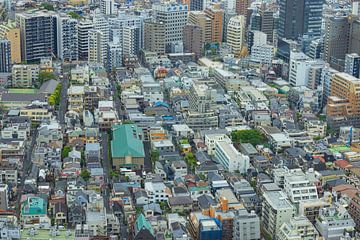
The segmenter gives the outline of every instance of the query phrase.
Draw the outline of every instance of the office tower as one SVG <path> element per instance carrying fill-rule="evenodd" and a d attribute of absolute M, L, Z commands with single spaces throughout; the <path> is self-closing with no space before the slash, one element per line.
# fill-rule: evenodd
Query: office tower
<path fill-rule="evenodd" d="M 16 27 L 16 22 L 12 22 L 10 21 L 7 23 L 3 23 L 5 24 L 0 25 L 0 39 L 5 39 L 10 41 L 11 49 L 11 63 L 20 63 L 21 61 L 21 48 L 20 33 L 20 29 Z"/>
<path fill-rule="evenodd" d="M 237 15 L 239 16 L 232 17 L 229 22 L 227 32 L 227 43 L 231 48 L 232 53 L 236 56 L 240 56 L 242 48 L 244 47 L 245 37 L 245 33 L 246 29 L 245 24 L 245 17 L 241 15 Z"/>
<path fill-rule="evenodd" d="M 188 5 L 174 4 L 155 4 L 153 6 L 154 16 L 157 21 L 164 23 L 165 27 L 165 42 L 167 50 L 169 49 L 171 44 L 177 42 L 182 42 L 183 38 L 183 29 L 187 22 L 188 9 Z"/>
<path fill-rule="evenodd" d="M 140 44 L 139 40 L 140 30 L 138 27 L 132 26 L 127 26 L 123 28 L 123 54 L 126 55 L 131 55 L 129 56 L 137 55 L 140 49 Z"/>
<path fill-rule="evenodd" d="M 84 20 L 80 20 L 77 25 L 76 28 L 77 28 L 78 40 L 78 59 L 81 60 L 88 60 L 89 42 L 89 31 L 93 29 L 93 24 L 90 20 L 86 19 Z"/>
<path fill-rule="evenodd" d="M 223 34 L 223 28 L 224 10 L 222 9 L 220 4 L 216 4 L 206 8 L 204 11 L 207 17 L 210 18 L 211 22 L 211 41 L 214 42 L 220 43 L 222 42 Z"/>
<path fill-rule="evenodd" d="M 251 15 L 250 18 L 250 30 L 256 30 L 261 31 L 261 23 L 262 21 L 260 13 L 256 10 L 254 10 Z"/>
<path fill-rule="evenodd" d="M 247 17 L 248 9 L 250 7 L 252 0 L 236 0 L 236 12 L 238 15 L 242 15 L 246 17 Z"/>
<path fill-rule="evenodd" d="M 223 27 L 224 25 L 223 32 L 223 42 L 226 42 L 227 31 L 227 27 L 229 22 L 232 17 L 237 16 L 236 12 L 234 11 L 225 11 L 224 16 L 224 22 Z"/>
<path fill-rule="evenodd" d="M 164 54 L 166 50 L 165 41 L 166 34 L 165 31 L 165 25 L 163 22 L 159 22 L 155 20 L 151 19 L 148 19 L 144 21 L 144 46 L 145 50 L 155 52 L 159 54 Z"/>
<path fill-rule="evenodd" d="M 107 15 L 114 15 L 116 13 L 115 10 L 114 0 L 100 0 L 100 10 L 102 14 Z"/>
<path fill-rule="evenodd" d="M 280 0 L 279 7 L 280 7 L 279 14 L 279 19 L 278 36 L 281 38 L 286 38 L 294 40 L 304 35 L 308 35 L 312 37 L 321 37 L 321 30 L 322 16 L 323 6 L 324 0 Z"/>
<path fill-rule="evenodd" d="M 348 52 L 349 42 L 349 35 L 350 25 L 348 21 L 348 16 L 327 16 L 325 20 L 324 49 L 323 59 L 328 63 L 329 63 L 331 67 L 338 70 L 342 70 L 344 65 L 345 56 Z"/>
<path fill-rule="evenodd" d="M 349 126 L 360 127 L 360 80 L 357 78 L 346 73 L 335 73 L 332 78 L 331 83 L 330 91 L 330 95 L 327 102 L 327 113 L 328 121 L 329 125 L 336 129 L 341 126 Z"/>
<path fill-rule="evenodd" d="M 205 8 L 204 4 L 206 3 L 206 0 L 190 0 L 190 11 L 201 11 Z"/>
<path fill-rule="evenodd" d="M 350 30 L 349 49 L 349 53 L 355 53 L 360 54 L 360 20 L 359 20 L 355 18 L 349 18 L 350 20 Z M 354 20 L 355 19 L 357 20 Z"/>
<path fill-rule="evenodd" d="M 22 60 L 28 62 L 40 61 L 41 58 L 51 58 L 55 56 L 57 52 L 57 37 L 56 16 L 46 12 L 39 12 L 24 13 L 20 13 L 16 14 L 16 18 L 17 24 L 20 29 L 21 43 Z"/>
<path fill-rule="evenodd" d="M 195 53 L 195 55 L 197 59 L 201 57 L 201 52 L 203 47 L 202 34 L 202 29 L 197 25 L 187 24 L 184 28 L 183 38 L 184 50 L 187 53 Z"/>
<path fill-rule="evenodd" d="M 98 30 L 90 30 L 88 33 L 88 62 L 93 63 L 100 63 L 100 64 L 104 63 L 105 59 L 104 53 L 105 54 L 107 53 L 103 51 L 104 39 L 104 37 L 102 32 Z"/>
<path fill-rule="evenodd" d="M 358 54 L 354 53 L 350 54 L 346 54 L 345 61 L 345 63 L 344 72 L 353 76 L 357 78 L 359 78 L 360 62 L 360 57 Z"/>
<path fill-rule="evenodd" d="M 202 32 L 202 42 L 205 43 L 210 43 L 212 35 L 211 34 L 211 19 L 208 17 L 206 15 L 203 11 L 191 11 L 190 13 L 189 11 L 188 24 L 196 25 L 200 27 Z"/>
<path fill-rule="evenodd" d="M 57 18 L 57 34 L 58 32 L 57 39 L 58 37 L 57 44 L 57 49 L 58 51 L 57 56 L 63 61 L 68 61 L 77 60 L 78 58 L 78 40 L 77 27 L 76 29 L 77 24 L 77 20 L 69 17 L 70 16 L 59 15 Z"/>
<path fill-rule="evenodd" d="M 260 11 L 261 17 L 261 31 L 265 33 L 267 36 L 267 41 L 271 43 L 273 42 L 273 38 L 274 24 L 274 13 L 273 11 L 269 9 L 265 9 L 265 10 Z"/>
<path fill-rule="evenodd" d="M 9 72 L 11 72 L 11 44 L 9 40 L 1 40 L 0 38 L 0 73 Z"/>

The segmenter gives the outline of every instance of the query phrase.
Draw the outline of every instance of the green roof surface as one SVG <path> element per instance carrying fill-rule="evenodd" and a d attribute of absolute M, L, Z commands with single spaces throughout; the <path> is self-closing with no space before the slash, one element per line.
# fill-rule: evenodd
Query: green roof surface
<path fill-rule="evenodd" d="M 137 126 L 133 124 L 126 124 L 122 125 L 113 125 L 112 129 L 111 153 L 113 158 L 130 156 L 133 157 L 145 157 L 144 148 L 143 143 L 139 136 L 141 132 Z"/>
<path fill-rule="evenodd" d="M 43 215 L 47 214 L 47 200 L 46 202 L 43 198 L 37 197 L 30 197 L 23 203 L 22 208 L 21 212 L 22 214 L 27 216 L 30 215 Z"/>
<path fill-rule="evenodd" d="M 18 93 L 22 94 L 20 93 L 29 94 L 34 94 L 38 92 L 38 90 L 37 89 L 23 88 L 25 89 L 15 88 L 11 88 L 13 89 L 8 89 L 8 92 L 11 93 Z"/>
<path fill-rule="evenodd" d="M 154 235 L 154 231 L 150 223 L 145 217 L 142 213 L 137 217 L 136 222 L 136 228 L 139 232 L 141 229 L 145 229 L 149 230 L 152 235 Z"/>
<path fill-rule="evenodd" d="M 50 230 L 42 229 L 38 229 L 35 236 L 30 236 L 28 232 L 29 232 L 28 229 L 24 229 L 26 230 L 21 230 L 21 240 L 33 239 L 40 240 L 47 240 L 51 239 L 56 240 L 71 240 L 75 239 L 75 237 L 74 230 L 57 230 L 57 233 L 60 234 L 56 236 L 52 236 Z"/>

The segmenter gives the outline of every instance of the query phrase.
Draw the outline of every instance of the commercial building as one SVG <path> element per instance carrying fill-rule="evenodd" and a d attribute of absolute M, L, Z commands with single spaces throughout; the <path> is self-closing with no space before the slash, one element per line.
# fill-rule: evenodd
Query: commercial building
<path fill-rule="evenodd" d="M 211 19 L 202 11 L 190 11 L 188 17 L 188 24 L 195 25 L 199 26 L 201 30 L 202 34 L 201 42 L 204 44 L 206 43 L 210 43 L 212 40 L 212 36 Z"/>
<path fill-rule="evenodd" d="M 183 29 L 187 22 L 187 17 L 189 8 L 188 5 L 176 4 L 153 4 L 154 17 L 156 20 L 163 23 L 165 27 L 165 41 L 167 53 L 171 47 L 171 44 L 179 43 L 183 41 Z"/>
<path fill-rule="evenodd" d="M 20 33 L 20 29 L 16 27 L 16 22 L 12 22 L 10 21 L 6 24 L 1 24 L 0 27 L 0 39 L 5 39 L 9 41 L 10 41 L 11 59 L 11 63 L 20 63 L 21 61 L 21 48 Z"/>
<path fill-rule="evenodd" d="M 264 201 L 263 202 L 262 212 L 262 216 L 261 220 L 264 231 L 274 237 L 279 231 L 283 223 L 289 222 L 295 213 L 295 210 L 293 206 L 287 198 L 285 193 L 281 191 L 270 191 L 263 194 Z"/>
<path fill-rule="evenodd" d="M 240 15 L 247 17 L 248 11 L 249 6 L 250 8 L 251 2 L 250 0 L 249 0 L 236 0 L 236 12 L 239 16 Z"/>
<path fill-rule="evenodd" d="M 239 57 L 244 46 L 245 41 L 246 21 L 245 17 L 241 15 L 239 15 L 231 18 L 230 19 L 227 28 L 227 35 L 226 37 L 227 43 L 231 48 L 232 53 L 236 56 Z"/>
<path fill-rule="evenodd" d="M 153 19 L 148 19 L 144 21 L 144 46 L 145 50 L 158 53 L 159 54 L 164 54 L 166 50 L 165 40 L 166 36 L 165 28 L 165 24 L 162 22 L 157 21 Z"/>
<path fill-rule="evenodd" d="M 269 64 L 272 62 L 274 55 L 274 47 L 271 45 L 266 44 L 262 45 L 254 45 L 251 49 L 251 61 L 262 64 Z"/>
<path fill-rule="evenodd" d="M 0 73 L 4 73 L 12 71 L 11 70 L 11 42 L 8 40 L 1 40 L 0 38 Z"/>
<path fill-rule="evenodd" d="M 215 4 L 213 5 L 208 7 L 203 11 L 206 15 L 211 21 L 211 42 L 216 43 L 221 43 L 223 38 L 223 28 L 224 14 L 224 10 L 222 9 L 220 4 Z"/>
<path fill-rule="evenodd" d="M 57 56 L 63 61 L 67 61 L 78 60 L 78 42 L 77 25 L 78 21 L 66 15 L 58 15 L 57 18 Z"/>
<path fill-rule="evenodd" d="M 28 62 L 33 62 L 40 61 L 41 58 L 51 58 L 57 54 L 57 32 L 56 15 L 52 13 L 38 11 L 34 12 L 29 12 L 17 13 L 16 16 L 17 25 L 18 25 L 20 29 L 21 49 L 22 60 Z"/>
<path fill-rule="evenodd" d="M 339 16 L 329 15 L 331 16 L 326 16 L 325 21 L 324 47 L 323 58 L 326 62 L 330 64 L 331 67 L 339 71 L 343 70 L 345 57 L 348 51 L 349 43 L 349 34 L 350 24 L 347 16 Z"/>
<path fill-rule="evenodd" d="M 238 171 L 243 174 L 246 174 L 250 164 L 250 158 L 247 156 L 239 152 L 232 144 L 225 141 L 217 141 L 215 147 L 215 158 L 222 166 L 223 164 L 224 169 L 230 172 L 233 172 Z"/>
<path fill-rule="evenodd" d="M 280 7 L 279 14 L 279 19 L 278 36 L 281 38 L 291 39 L 295 40 L 304 35 L 307 35 L 313 37 L 320 37 L 321 35 L 322 14 L 324 1 L 322 0 L 282 0 L 278 2 Z"/>
<path fill-rule="evenodd" d="M 145 159 L 144 147 L 142 141 L 142 133 L 140 129 L 135 125 L 129 124 L 124 125 L 113 125 L 112 130 L 111 153 L 112 158 L 113 162 L 113 166 L 117 169 L 122 168 L 129 168 L 139 170 L 143 169 L 144 165 L 144 157 Z"/>
<path fill-rule="evenodd" d="M 116 13 L 115 4 L 114 0 L 100 0 L 100 10 L 102 14 L 107 15 L 114 15 Z"/>
<path fill-rule="evenodd" d="M 360 56 L 356 53 L 350 53 L 352 54 L 346 54 L 345 59 L 345 61 L 344 72 L 353 76 L 357 78 L 359 78 L 360 64 Z"/>
<path fill-rule="evenodd" d="M 256 240 L 260 239 L 260 219 L 254 211 L 250 212 L 249 212 L 245 209 L 239 209 L 236 213 L 234 218 L 233 227 L 233 239 L 250 240 Z"/>

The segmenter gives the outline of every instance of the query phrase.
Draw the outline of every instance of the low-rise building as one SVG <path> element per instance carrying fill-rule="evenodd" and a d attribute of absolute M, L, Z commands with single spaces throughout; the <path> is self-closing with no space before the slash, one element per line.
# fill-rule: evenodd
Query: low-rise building
<path fill-rule="evenodd" d="M 33 65 L 28 64 L 26 65 L 14 65 L 12 68 L 12 86 L 15 87 L 33 87 L 33 85 L 37 82 L 40 70 L 39 65 L 31 64 Z"/>
<path fill-rule="evenodd" d="M 254 211 L 250 212 L 250 213 L 245 209 L 241 209 L 236 212 L 234 219 L 233 228 L 233 239 L 253 240 L 257 240 L 260 239 L 260 219 Z"/>
<path fill-rule="evenodd" d="M 233 172 L 238 171 L 243 174 L 247 173 L 250 164 L 250 160 L 248 156 L 246 156 L 238 151 L 232 144 L 225 141 L 218 141 L 217 143 L 216 141 L 215 152 L 215 157 L 218 162 L 223 165 L 224 169 L 230 172 Z"/>
<path fill-rule="evenodd" d="M 303 239 L 314 240 L 318 238 L 318 233 L 314 226 L 313 225 L 307 218 L 303 216 L 298 216 L 300 217 L 295 217 L 291 218 L 289 222 L 284 222 L 280 229 L 276 239 L 281 240 L 301 240 Z"/>

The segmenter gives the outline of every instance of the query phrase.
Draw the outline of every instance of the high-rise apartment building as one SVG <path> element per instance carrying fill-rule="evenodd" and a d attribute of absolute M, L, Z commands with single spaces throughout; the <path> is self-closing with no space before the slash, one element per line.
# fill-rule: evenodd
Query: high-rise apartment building
<path fill-rule="evenodd" d="M 139 37 L 141 29 L 135 26 L 127 26 L 123 28 L 123 54 L 126 55 L 137 55 L 140 49 L 140 46 Z"/>
<path fill-rule="evenodd" d="M 166 50 L 165 41 L 166 34 L 165 29 L 165 24 L 162 22 L 157 21 L 152 19 L 148 19 L 144 21 L 144 48 L 145 50 L 155 52 L 160 54 L 164 54 Z"/>
<path fill-rule="evenodd" d="M 239 209 L 236 213 L 233 222 L 233 239 L 250 240 L 255 240 L 260 239 L 260 220 L 256 213 L 254 211 L 250 212 L 249 212 L 245 209 Z"/>
<path fill-rule="evenodd" d="M 122 67 L 123 55 L 123 50 L 122 43 L 120 42 L 112 42 L 108 44 L 108 48 L 107 55 L 108 53 L 107 60 L 107 69 L 110 71 L 112 71 L 116 69 L 117 68 Z"/>
<path fill-rule="evenodd" d="M 193 11 L 189 12 L 188 20 L 188 24 L 200 26 L 202 33 L 202 41 L 203 43 L 207 43 L 211 42 L 211 36 L 212 38 L 211 31 L 211 19 L 202 11 Z"/>
<path fill-rule="evenodd" d="M 57 55 L 61 60 L 66 61 L 78 60 L 78 43 L 77 24 L 77 20 L 65 15 L 58 15 L 57 18 L 57 51 L 58 51 Z"/>
<path fill-rule="evenodd" d="M 280 9 L 279 13 L 279 17 L 278 36 L 281 38 L 293 39 L 294 40 L 304 35 L 308 35 L 312 37 L 320 37 L 321 35 L 322 14 L 324 1 L 322 0 L 280 0 L 279 3 Z"/>
<path fill-rule="evenodd" d="M 52 58 L 57 52 L 57 35 L 56 18 L 55 14 L 50 13 L 46 12 L 36 11 L 38 12 L 31 12 L 17 13 L 16 16 L 17 25 L 20 29 L 21 43 L 22 60 L 28 62 L 40 61 L 41 58 Z"/>
<path fill-rule="evenodd" d="M 20 29 L 16 27 L 16 22 L 14 22 L 8 21 L 10 22 L 0 25 L 0 39 L 5 39 L 10 41 L 11 49 L 11 63 L 20 63 L 21 61 L 21 48 L 20 33 Z"/>
<path fill-rule="evenodd" d="M 349 18 L 350 22 L 350 28 L 349 51 L 347 52 L 351 53 L 355 53 L 360 54 L 360 20 L 355 18 L 356 17 L 351 17 Z"/>
<path fill-rule="evenodd" d="M 244 47 L 245 39 L 246 26 L 245 25 L 245 17 L 241 15 L 236 16 L 231 18 L 227 27 L 227 35 L 226 40 L 227 38 L 227 43 L 231 48 L 232 53 L 236 56 L 240 56 L 242 48 Z"/>
<path fill-rule="evenodd" d="M 165 42 L 167 50 L 171 49 L 170 48 L 171 44 L 178 43 L 183 41 L 183 29 L 187 22 L 188 11 L 189 9 L 187 5 L 177 4 L 155 4 L 153 6 L 154 16 L 157 21 L 164 23 L 165 27 Z"/>
<path fill-rule="evenodd" d="M 107 19 L 104 15 L 95 15 L 93 19 L 94 29 L 101 32 L 101 36 L 102 38 L 101 42 L 102 60 L 104 62 L 102 62 L 105 66 L 107 59 L 107 48 L 108 44 L 110 41 L 110 27 L 109 23 Z"/>
<path fill-rule="evenodd" d="M 9 40 L 1 40 L 0 38 L 0 73 L 9 72 L 11 72 L 11 44 Z"/>
<path fill-rule="evenodd" d="M 93 24 L 90 20 L 86 19 L 79 21 L 76 27 L 77 29 L 77 34 L 78 44 L 77 42 L 78 48 L 78 56 L 79 60 L 88 60 L 89 42 L 89 31 L 93 29 Z"/>
<path fill-rule="evenodd" d="M 250 6 L 252 1 L 250 0 L 236 0 L 236 12 L 238 15 L 242 15 L 246 17 L 247 17 L 248 9 Z"/>
<path fill-rule="evenodd" d="M 88 62 L 93 63 L 104 63 L 105 59 L 104 53 L 105 54 L 107 53 L 103 51 L 103 46 L 105 45 L 103 41 L 104 41 L 104 37 L 102 32 L 98 30 L 90 30 L 88 33 Z"/>
<path fill-rule="evenodd" d="M 205 7 L 206 0 L 190 0 L 190 11 L 202 11 Z"/>
<path fill-rule="evenodd" d="M 114 15 L 116 13 L 115 8 L 114 0 L 100 0 L 100 10 L 102 14 L 107 15 Z"/>
<path fill-rule="evenodd" d="M 184 51 L 186 52 L 195 53 L 196 58 L 200 58 L 204 43 L 202 40 L 202 30 L 198 25 L 188 24 L 184 27 L 183 39 Z"/>
<path fill-rule="evenodd" d="M 344 72 L 353 76 L 357 78 L 359 78 L 360 64 L 360 57 L 358 54 L 354 53 L 350 54 L 346 54 L 345 59 L 345 63 Z"/>
<path fill-rule="evenodd" d="M 224 10 L 222 9 L 220 4 L 214 4 L 214 5 L 207 7 L 204 11 L 207 17 L 210 18 L 211 22 L 211 41 L 214 42 L 221 43 L 223 38 L 223 28 Z"/>
<path fill-rule="evenodd" d="M 325 22 L 324 47 L 323 58 L 327 63 L 329 63 L 332 68 L 339 70 L 343 70 L 345 56 L 348 52 L 349 42 L 349 36 L 350 24 L 347 16 L 335 16 L 331 15 L 326 17 Z"/>
<path fill-rule="evenodd" d="M 293 216 L 295 212 L 295 208 L 293 206 L 289 201 L 286 196 L 284 192 L 280 191 L 270 191 L 263 194 L 263 199 L 264 197 L 262 208 L 262 218 L 261 220 L 264 231 L 274 237 L 279 231 L 283 223 L 288 222 Z"/>

